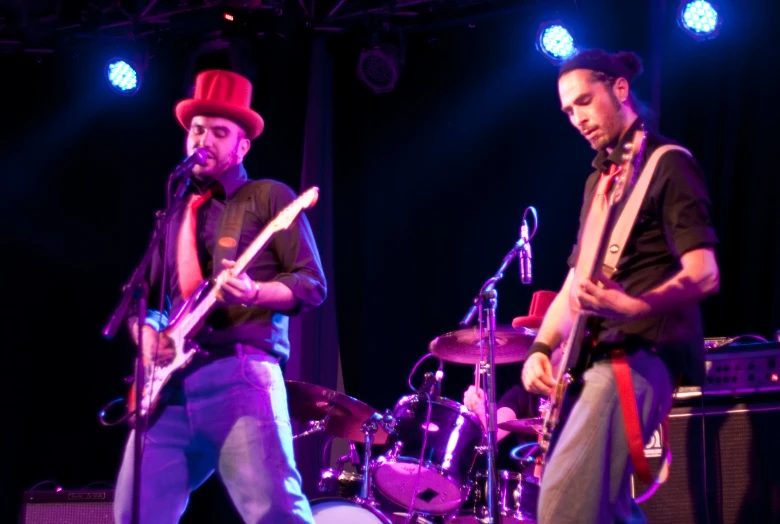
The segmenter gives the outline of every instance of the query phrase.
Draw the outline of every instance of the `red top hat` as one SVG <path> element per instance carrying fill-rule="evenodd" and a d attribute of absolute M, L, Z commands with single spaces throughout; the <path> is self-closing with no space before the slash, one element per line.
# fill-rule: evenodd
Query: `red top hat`
<path fill-rule="evenodd" d="M 537 329 L 540 327 L 545 314 L 551 303 L 558 293 L 551 291 L 542 290 L 534 293 L 529 310 L 529 315 L 517 317 L 512 321 L 513 328 L 518 329 L 522 328 Z"/>
<path fill-rule="evenodd" d="M 208 70 L 197 74 L 193 99 L 180 100 L 175 107 L 175 113 L 179 121 L 185 129 L 189 130 L 192 118 L 197 115 L 219 116 L 235 121 L 245 129 L 249 138 L 253 139 L 260 135 L 264 127 L 264 122 L 261 116 L 250 108 L 252 95 L 252 85 L 248 79 L 236 73 L 224 70 Z"/>

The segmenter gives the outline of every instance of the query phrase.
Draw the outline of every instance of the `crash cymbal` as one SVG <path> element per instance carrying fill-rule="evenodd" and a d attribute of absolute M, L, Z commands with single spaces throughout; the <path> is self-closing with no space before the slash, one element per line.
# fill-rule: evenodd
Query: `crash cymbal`
<path fill-rule="evenodd" d="M 330 416 L 323 432 L 328 434 L 361 443 L 365 441 L 365 436 L 361 429 L 364 423 L 377 411 L 361 401 L 336 391 L 314 384 L 290 380 L 286 380 L 290 416 L 297 421 L 305 424 L 311 421 L 318 421 L 324 419 L 331 407 Z M 386 443 L 387 433 L 380 427 L 374 435 L 373 444 L 380 445 Z"/>
<path fill-rule="evenodd" d="M 533 435 L 541 434 L 544 420 L 539 417 L 534 418 L 518 419 L 498 423 L 498 428 L 509 432 Z"/>
<path fill-rule="evenodd" d="M 487 352 L 489 348 L 487 331 L 483 330 L 483 337 L 482 352 L 480 351 L 479 334 L 479 326 L 473 326 L 441 335 L 434 339 L 429 345 L 429 351 L 443 360 L 451 363 L 468 364 L 477 364 L 483 361 L 487 361 Z M 525 359 L 527 352 L 535 337 L 535 331 L 525 328 L 516 329 L 510 326 L 497 326 L 495 332 L 495 364 L 502 364 L 519 362 Z"/>

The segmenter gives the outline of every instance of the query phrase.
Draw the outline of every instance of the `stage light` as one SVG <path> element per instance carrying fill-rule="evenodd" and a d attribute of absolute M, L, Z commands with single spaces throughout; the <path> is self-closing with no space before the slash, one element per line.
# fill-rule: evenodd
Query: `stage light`
<path fill-rule="evenodd" d="M 576 45 L 573 37 L 569 31 L 558 21 L 551 21 L 541 24 L 536 36 L 536 48 L 549 60 L 554 64 L 559 64 L 575 55 L 577 51 Z"/>
<path fill-rule="evenodd" d="M 696 40 L 703 40 L 715 38 L 719 32 L 722 22 L 722 17 L 714 6 L 710 2 L 703 0 L 687 1 L 683 0 L 678 10 L 678 23 L 683 30 Z"/>
<path fill-rule="evenodd" d="M 389 92 L 393 90 L 399 78 L 400 72 L 400 58 L 398 50 L 393 44 L 385 42 L 369 49 L 363 49 L 360 53 L 358 61 L 357 72 L 358 77 L 362 81 L 377 94 L 382 93 Z"/>
<path fill-rule="evenodd" d="M 141 77 L 140 70 L 132 65 L 129 61 L 119 58 L 113 58 L 107 62 L 105 70 L 106 78 L 110 87 L 116 92 L 123 95 L 134 95 L 140 89 L 141 81 Z"/>

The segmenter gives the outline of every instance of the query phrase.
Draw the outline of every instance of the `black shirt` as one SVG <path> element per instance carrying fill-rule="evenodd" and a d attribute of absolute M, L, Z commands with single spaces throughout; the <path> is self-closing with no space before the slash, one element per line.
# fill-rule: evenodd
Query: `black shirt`
<path fill-rule="evenodd" d="M 694 249 L 716 246 L 717 240 L 711 221 L 711 204 L 701 168 L 693 158 L 678 149 L 663 154 L 659 162 L 613 278 L 630 296 L 638 296 L 662 284 L 681 269 L 680 256 Z M 615 321 L 599 320 L 598 341 L 605 346 L 614 344 L 640 348 L 654 347 L 667 364 L 675 377 L 681 374 L 684 380 L 692 384 L 701 384 L 704 376 L 704 354 L 702 325 L 699 304 L 691 304 L 674 312 L 631 321 Z M 598 152 L 593 162 L 594 171 L 586 181 L 578 238 L 579 243 L 600 174 L 608 169 L 612 163 L 620 163 L 624 143 L 643 122 L 638 118 L 610 155 L 604 150 Z M 639 169 L 641 170 L 652 152 L 659 147 L 673 142 L 659 135 L 648 133 Z M 571 268 L 575 266 L 579 252 L 577 243 L 568 261 Z"/>
<path fill-rule="evenodd" d="M 519 383 L 505 392 L 500 398 L 497 404 L 498 409 L 505 407 L 511 409 L 515 414 L 517 419 L 534 418 L 539 417 L 539 396 L 528 392 Z"/>
<path fill-rule="evenodd" d="M 290 346 L 288 334 L 289 316 L 322 303 L 326 295 L 326 282 L 310 224 L 302 212 L 293 225 L 287 229 L 276 232 L 268 244 L 247 266 L 246 272 L 253 280 L 261 282 L 278 281 L 291 289 L 297 302 L 293 311 L 281 312 L 259 307 L 227 306 L 218 303 L 195 338 L 203 349 L 222 348 L 241 343 L 265 350 L 280 357 L 280 362 L 285 362 L 289 357 Z M 280 182 L 269 179 L 250 181 L 242 164 L 230 169 L 214 184 L 210 186 L 215 196 L 204 203 L 197 211 L 196 234 L 200 264 L 205 277 L 216 277 L 223 268 L 221 261 L 213 259 L 227 203 L 239 195 L 247 201 L 235 258 L 241 255 L 275 216 L 297 197 L 292 189 Z M 172 214 L 166 253 L 166 264 L 168 276 L 167 296 L 174 312 L 182 302 L 176 267 L 176 241 L 188 195 Z M 152 265 L 150 282 L 155 286 L 161 282 L 162 255 L 158 253 Z M 198 192 L 206 189 L 193 182 L 191 191 Z"/>

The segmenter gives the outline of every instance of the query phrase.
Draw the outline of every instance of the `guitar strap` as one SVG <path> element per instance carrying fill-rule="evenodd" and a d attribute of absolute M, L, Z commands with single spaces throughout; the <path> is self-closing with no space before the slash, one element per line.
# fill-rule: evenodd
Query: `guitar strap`
<path fill-rule="evenodd" d="M 241 186 L 233 197 L 226 200 L 226 209 L 223 215 L 217 237 L 218 238 L 217 245 L 214 252 L 212 261 L 213 269 L 213 275 L 216 276 L 222 269 L 221 259 L 236 260 L 237 252 L 246 209 L 251 199 L 251 194 L 250 190 L 252 185 L 251 181 Z"/>
<path fill-rule="evenodd" d="M 611 234 L 604 260 L 603 269 L 606 276 L 611 278 L 617 269 L 618 263 L 631 231 L 635 224 L 638 213 L 656 169 L 660 157 L 667 152 L 673 150 L 680 150 L 691 156 L 689 151 L 679 146 L 673 145 L 666 145 L 658 148 L 652 153 L 635 184 Z"/>
<path fill-rule="evenodd" d="M 636 499 L 639 504 L 652 496 L 659 486 L 668 479 L 672 457 L 668 437 L 668 414 L 661 425 L 662 441 L 662 463 L 657 477 L 652 477 L 645 453 L 645 448 L 629 365 L 624 350 L 613 350 L 610 355 L 616 379 L 630 455 L 638 478 L 644 483 L 651 485 L 650 489 Z M 655 150 L 642 171 L 611 234 L 603 266 L 604 273 L 610 278 L 614 275 L 621 255 L 629 235 L 636 221 L 638 213 L 656 169 L 659 158 L 669 150 L 680 150 L 691 156 L 689 151 L 677 145 L 665 145 Z"/>

